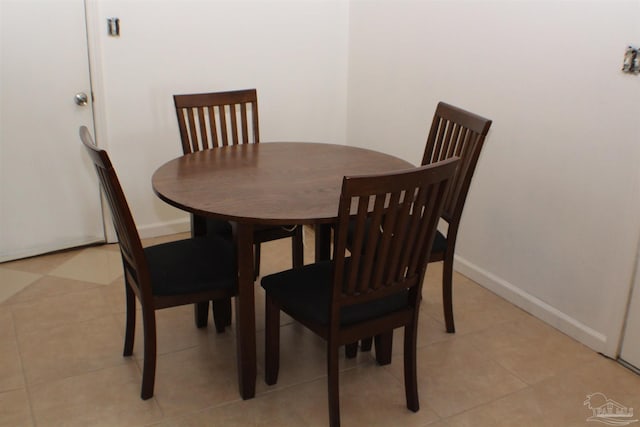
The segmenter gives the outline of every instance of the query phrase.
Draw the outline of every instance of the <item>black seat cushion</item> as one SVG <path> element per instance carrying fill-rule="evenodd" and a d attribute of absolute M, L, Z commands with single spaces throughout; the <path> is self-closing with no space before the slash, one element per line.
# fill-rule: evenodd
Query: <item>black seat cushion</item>
<path fill-rule="evenodd" d="M 266 276 L 261 280 L 261 285 L 271 297 L 278 301 L 280 305 L 286 308 L 295 316 L 299 316 L 321 324 L 329 324 L 329 307 L 333 273 L 332 262 L 327 261 L 308 265 Z M 341 316 L 341 325 L 348 325 L 380 316 L 407 307 L 408 303 L 408 292 L 403 292 L 385 298 L 342 308 Z"/>
<path fill-rule="evenodd" d="M 153 294 L 160 296 L 175 295 L 219 289 L 231 289 L 236 287 L 237 268 L 235 247 L 233 243 L 220 237 L 215 236 L 187 239 L 144 248 L 150 271 Z"/>

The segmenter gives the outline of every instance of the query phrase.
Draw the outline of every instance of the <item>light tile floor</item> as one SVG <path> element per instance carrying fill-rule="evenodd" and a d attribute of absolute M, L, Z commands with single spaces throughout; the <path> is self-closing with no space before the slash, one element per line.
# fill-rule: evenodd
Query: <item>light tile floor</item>
<path fill-rule="evenodd" d="M 155 398 L 143 402 L 139 397 L 141 376 L 141 329 L 138 324 L 134 357 L 123 359 L 124 300 L 122 275 L 117 245 L 104 245 L 0 264 L 0 426 L 327 426 L 325 347 L 321 340 L 283 315 L 280 377 L 277 386 L 266 386 L 263 380 L 264 296 L 256 285 L 257 305 L 258 378 L 256 398 L 244 402 L 239 398 L 235 362 L 235 340 L 233 327 L 224 334 L 216 334 L 214 328 L 195 329 L 191 306 L 158 311 L 158 363 Z M 456 335 L 444 333 L 439 285 L 440 264 L 432 264 L 427 272 L 419 333 L 419 383 L 421 410 L 415 414 L 405 408 L 402 374 L 402 333 L 396 332 L 393 363 L 388 367 L 377 366 L 371 353 L 359 353 L 355 359 L 341 359 L 341 413 L 343 426 L 428 426 L 433 427 L 492 426 L 582 426 L 599 424 L 586 421 L 594 412 L 583 404 L 588 394 L 599 392 L 627 407 L 640 408 L 640 376 L 603 357 L 460 275 L 455 276 Z M 264 244 L 262 274 L 284 269 L 290 265 L 289 241 Z M 307 232 L 306 261 L 314 259 L 311 235 Z M 179 236 L 145 241 L 147 245 Z"/>

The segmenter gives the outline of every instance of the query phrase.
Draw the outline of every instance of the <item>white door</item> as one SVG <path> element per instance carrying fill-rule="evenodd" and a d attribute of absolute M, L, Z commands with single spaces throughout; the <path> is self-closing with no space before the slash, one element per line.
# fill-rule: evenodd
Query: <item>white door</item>
<path fill-rule="evenodd" d="M 103 222 L 97 178 L 78 136 L 78 128 L 83 124 L 93 130 L 93 123 L 84 4 L 84 0 L 0 0 L 0 261 L 23 257 L 104 240 Z M 78 93 L 86 93 L 88 97 L 87 105 L 77 105 L 73 97 Z"/>
<path fill-rule="evenodd" d="M 633 291 L 629 307 L 621 354 L 620 357 L 623 361 L 639 370 L 640 370 L 640 280 L 637 279 Z"/>
<path fill-rule="evenodd" d="M 637 261 L 635 276 L 631 295 L 628 307 L 622 343 L 620 358 L 626 363 L 640 372 L 640 241 L 637 257 Z M 640 75 L 636 74 L 635 78 L 629 79 L 629 95 L 637 100 L 640 93 Z M 640 24 L 633 27 L 633 40 L 636 48 L 640 47 Z M 640 0 L 636 0 L 636 22 L 640 22 Z M 636 141 L 638 133 L 636 133 Z"/>
<path fill-rule="evenodd" d="M 621 350 L 620 359 L 626 364 L 640 371 L 640 252 L 638 255 L 635 277 L 633 285 L 631 298 L 629 303 Z"/>

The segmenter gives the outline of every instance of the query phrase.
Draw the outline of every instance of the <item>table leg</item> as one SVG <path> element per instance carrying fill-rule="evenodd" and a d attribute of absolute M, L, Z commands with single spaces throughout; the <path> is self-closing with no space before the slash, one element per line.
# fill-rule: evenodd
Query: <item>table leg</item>
<path fill-rule="evenodd" d="M 256 338 L 255 315 L 254 277 L 253 256 L 253 225 L 238 223 L 236 236 L 237 242 L 238 266 L 238 295 L 235 299 L 236 313 L 237 368 L 240 394 L 243 399 L 249 399 L 255 397 L 255 389 L 257 369 L 256 364 Z"/>
<path fill-rule="evenodd" d="M 331 255 L 330 251 L 331 249 L 331 224 L 315 224 L 314 228 L 315 232 L 315 261 L 317 262 L 325 260 L 329 260 Z"/>

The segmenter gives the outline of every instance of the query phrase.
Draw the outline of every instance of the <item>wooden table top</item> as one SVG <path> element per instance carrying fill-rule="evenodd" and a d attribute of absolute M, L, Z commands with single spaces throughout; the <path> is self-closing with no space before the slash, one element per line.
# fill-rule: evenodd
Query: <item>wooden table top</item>
<path fill-rule="evenodd" d="M 336 217 L 343 176 L 379 173 L 415 167 L 411 163 L 390 155 L 357 147 L 319 143 L 281 142 L 263 142 L 258 144 L 244 144 L 205 150 L 182 156 L 168 162 L 156 170 L 152 178 L 153 189 L 160 198 L 171 205 L 195 214 L 240 222 L 280 225 L 329 222 Z"/>

